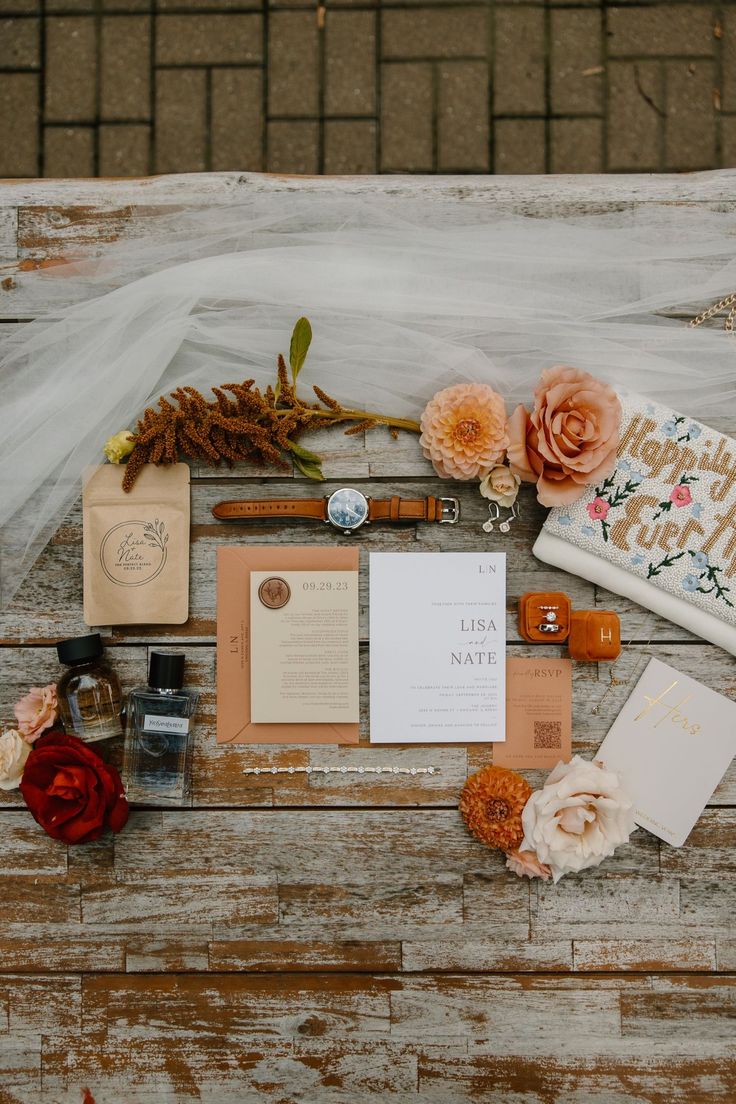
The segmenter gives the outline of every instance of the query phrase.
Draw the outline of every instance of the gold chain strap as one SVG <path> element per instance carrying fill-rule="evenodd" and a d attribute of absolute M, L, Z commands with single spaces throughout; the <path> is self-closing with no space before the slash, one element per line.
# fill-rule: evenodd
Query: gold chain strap
<path fill-rule="evenodd" d="M 691 328 L 695 328 L 719 314 L 728 307 L 729 311 L 725 320 L 724 327 L 728 333 L 734 333 L 734 323 L 736 316 L 736 293 L 732 293 L 712 305 L 692 319 L 687 325 Z"/>

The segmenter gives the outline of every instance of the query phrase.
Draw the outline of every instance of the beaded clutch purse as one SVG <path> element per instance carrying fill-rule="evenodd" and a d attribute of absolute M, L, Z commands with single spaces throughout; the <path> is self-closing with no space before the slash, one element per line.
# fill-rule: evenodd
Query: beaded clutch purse
<path fill-rule="evenodd" d="M 551 510 L 533 549 L 536 557 L 629 598 L 736 655 L 736 441 L 697 421 L 636 395 L 622 396 L 623 417 L 617 467 L 613 473 L 574 504 Z"/>

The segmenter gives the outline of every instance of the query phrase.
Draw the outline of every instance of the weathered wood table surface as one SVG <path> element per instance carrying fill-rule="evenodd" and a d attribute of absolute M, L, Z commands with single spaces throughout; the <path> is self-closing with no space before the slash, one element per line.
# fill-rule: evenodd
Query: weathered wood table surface
<path fill-rule="evenodd" d="M 188 1101 L 233 1102 L 507 1102 L 511 1104 L 731 1101 L 736 1099 L 734 1044 L 736 1008 L 736 767 L 730 770 L 684 848 L 675 851 L 642 830 L 603 867 L 552 886 L 517 879 L 503 869 L 502 858 L 468 836 L 457 811 L 458 793 L 468 773 L 492 759 L 490 746 L 377 749 L 368 746 L 365 718 L 361 747 L 218 747 L 215 742 L 215 549 L 225 542 L 334 543 L 333 531 L 275 525 L 249 531 L 213 524 L 209 507 L 230 492 L 304 494 L 301 479 L 196 469 L 192 486 L 191 618 L 180 630 L 105 627 L 104 638 L 126 689 L 145 680 L 148 647 L 164 641 L 186 648 L 190 681 L 202 689 L 194 768 L 194 808 L 135 810 L 121 836 L 70 849 L 46 837 L 15 794 L 3 794 L 0 815 L 0 1102 L 78 1102 L 88 1087 L 97 1104 Z M 4 334 L 45 307 L 12 274 L 46 259 L 92 251 L 118 236 L 155 234 L 156 214 L 182 201 L 209 203 L 264 188 L 354 190 L 385 186 L 420 199 L 426 189 L 530 213 L 599 210 L 661 200 L 716 205 L 734 203 L 734 175 L 713 177 L 380 179 L 376 181 L 280 180 L 232 174 L 118 182 L 9 182 L 0 187 L 1 316 Z M 360 531 L 362 659 L 367 666 L 366 553 L 376 549 L 508 551 L 508 653 L 525 654 L 515 626 L 516 599 L 524 589 L 567 589 L 578 607 L 619 608 L 626 647 L 612 688 L 608 666 L 575 666 L 574 750 L 592 753 L 631 690 L 627 682 L 653 653 L 723 693 L 736 696 L 736 665 L 729 655 L 629 603 L 535 561 L 530 550 L 544 514 L 525 493 L 523 517 L 506 539 L 480 532 L 485 508 L 473 485 L 444 486 L 463 500 L 461 525 Z M 81 511 L 77 505 L 53 538 L 2 621 L 2 717 L 8 721 L 20 691 L 59 676 L 53 641 L 83 632 Z M 395 441 L 375 430 L 362 439 L 334 435 L 327 444 L 327 492 L 346 480 L 370 492 L 424 495 L 438 486 L 414 439 Z M 419 776 L 243 776 L 243 766 L 369 764 L 436 764 L 439 774 Z M 714 414 L 719 429 L 736 427 Z"/>

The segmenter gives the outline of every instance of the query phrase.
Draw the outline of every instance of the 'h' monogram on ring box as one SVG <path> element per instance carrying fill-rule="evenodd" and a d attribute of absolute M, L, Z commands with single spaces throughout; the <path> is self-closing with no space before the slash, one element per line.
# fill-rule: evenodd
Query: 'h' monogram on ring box
<path fill-rule="evenodd" d="M 572 611 L 568 647 L 570 656 L 577 661 L 587 661 L 610 662 L 618 658 L 621 649 L 620 636 L 620 622 L 617 614 L 613 611 L 600 610 Z"/>

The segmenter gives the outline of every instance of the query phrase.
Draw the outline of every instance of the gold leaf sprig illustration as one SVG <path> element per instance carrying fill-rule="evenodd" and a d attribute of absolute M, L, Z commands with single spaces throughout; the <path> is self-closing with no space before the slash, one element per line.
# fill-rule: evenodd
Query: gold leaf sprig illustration
<path fill-rule="evenodd" d="M 308 320 L 303 317 L 297 321 L 291 337 L 289 357 L 290 374 L 283 356 L 278 356 L 275 383 L 261 391 L 252 379 L 211 388 L 216 399 L 209 402 L 193 387 L 178 387 L 169 397 L 161 396 L 156 407 L 147 407 L 130 437 L 135 443 L 125 466 L 123 489 L 129 492 L 145 464 L 173 464 L 182 456 L 216 466 L 242 461 L 288 469 L 291 461 L 306 478 L 322 481 L 321 457 L 298 443 L 298 438 L 307 431 L 339 424 L 346 424 L 346 434 L 355 434 L 379 425 L 387 426 L 395 436 L 398 430 L 420 433 L 420 425 L 416 421 L 345 407 L 317 386 L 312 387 L 317 402 L 306 402 L 296 394 L 297 379 L 304 365 L 312 338 L 312 329 Z"/>
<path fill-rule="evenodd" d="M 149 545 L 157 547 L 163 552 L 169 540 L 169 535 L 166 531 L 164 522 L 156 518 L 154 523 L 146 522 L 143 526 L 144 538 Z"/>

